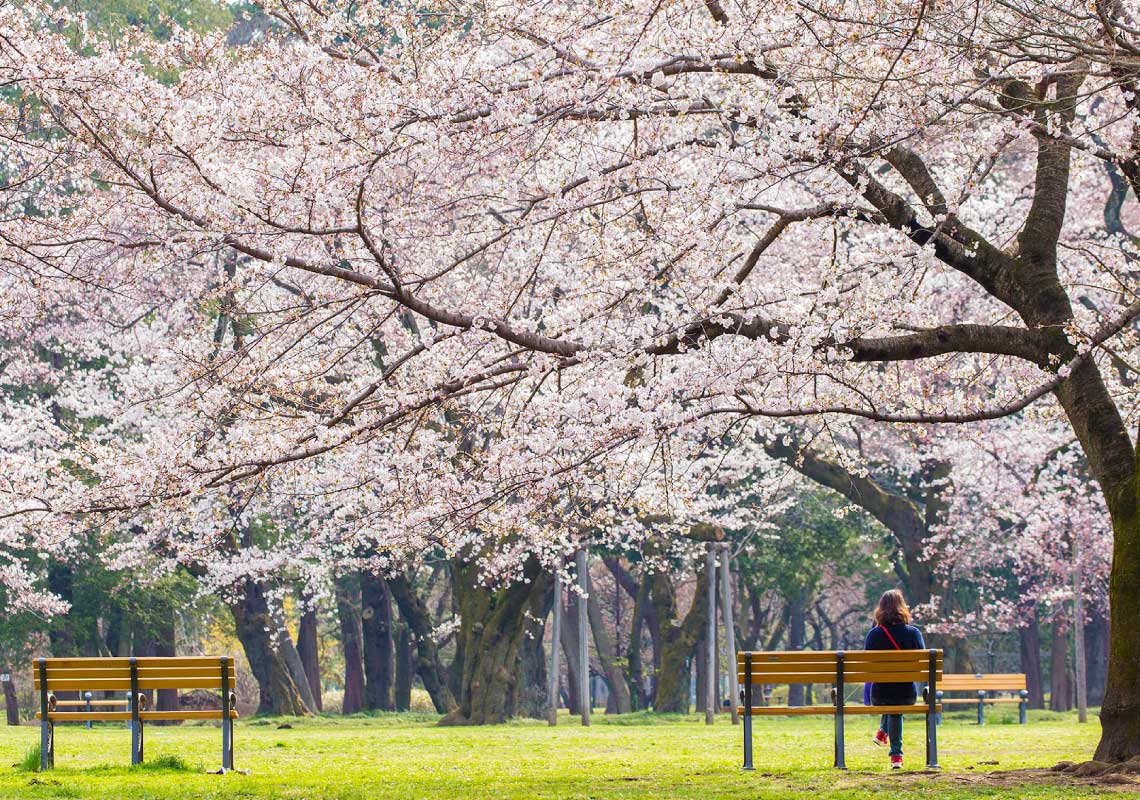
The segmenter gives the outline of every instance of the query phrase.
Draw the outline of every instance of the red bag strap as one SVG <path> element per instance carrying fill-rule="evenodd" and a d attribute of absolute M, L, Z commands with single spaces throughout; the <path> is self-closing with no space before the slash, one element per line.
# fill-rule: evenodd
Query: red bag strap
<path fill-rule="evenodd" d="M 893 637 L 890 633 L 884 626 L 880 626 L 880 628 L 884 633 L 890 641 L 896 650 L 901 650 L 901 649 Z"/>

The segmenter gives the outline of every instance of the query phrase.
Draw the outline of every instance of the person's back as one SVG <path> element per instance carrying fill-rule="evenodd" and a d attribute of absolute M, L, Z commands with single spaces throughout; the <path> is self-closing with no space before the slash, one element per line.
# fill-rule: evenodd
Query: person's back
<path fill-rule="evenodd" d="M 896 589 L 885 592 L 881 598 L 874 614 L 875 625 L 867 634 L 864 645 L 866 650 L 905 650 L 926 649 L 921 632 L 910 623 L 911 616 L 901 592 Z M 902 705 L 913 705 L 917 698 L 916 684 L 912 682 L 876 683 L 870 685 L 867 699 L 873 705 L 891 706 Z M 901 768 L 903 763 L 902 740 L 902 729 L 903 719 L 901 714 L 886 714 L 881 717 L 879 729 L 874 738 L 876 744 L 890 747 L 891 769 Z"/>
<path fill-rule="evenodd" d="M 925 645 L 921 632 L 913 625 L 902 623 L 896 620 L 893 624 L 877 625 L 868 632 L 863 649 L 872 650 L 888 650 L 899 649 L 904 650 L 925 649 Z M 901 682 L 899 683 L 873 683 L 871 690 L 871 702 L 876 705 L 908 705 L 916 702 L 917 692 L 914 682 Z"/>

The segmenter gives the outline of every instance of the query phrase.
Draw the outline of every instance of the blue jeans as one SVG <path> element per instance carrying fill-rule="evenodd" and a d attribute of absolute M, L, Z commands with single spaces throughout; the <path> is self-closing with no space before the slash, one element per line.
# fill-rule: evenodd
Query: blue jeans
<path fill-rule="evenodd" d="M 890 715 L 881 715 L 880 730 L 887 734 L 890 746 L 889 754 L 892 756 L 902 756 L 902 735 L 903 719 L 902 715 L 896 714 Z"/>

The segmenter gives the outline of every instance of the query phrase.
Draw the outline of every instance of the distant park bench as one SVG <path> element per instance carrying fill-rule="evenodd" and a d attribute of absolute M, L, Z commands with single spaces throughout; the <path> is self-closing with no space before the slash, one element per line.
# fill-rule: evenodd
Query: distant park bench
<path fill-rule="evenodd" d="M 54 767 L 54 725 L 60 722 L 124 721 L 130 724 L 132 735 L 131 764 L 142 764 L 144 751 L 143 726 L 146 721 L 216 719 L 222 722 L 222 773 L 233 769 L 233 721 L 237 716 L 233 691 L 235 684 L 233 661 L 230 657 L 142 657 L 138 658 L 39 658 L 33 662 L 34 683 L 40 697 L 41 710 L 36 715 L 41 722 L 41 770 Z M 147 710 L 147 691 L 162 689 L 212 689 L 221 691 L 221 708 L 209 710 Z M 127 700 L 57 700 L 55 692 L 127 692 Z M 92 710 L 91 706 L 123 707 L 128 710 Z"/>
<path fill-rule="evenodd" d="M 945 705 L 977 705 L 977 724 L 982 725 L 985 721 L 985 703 L 1019 703 L 1019 720 L 1021 724 L 1027 724 L 1028 696 L 1026 678 L 1025 674 L 979 674 L 946 674 L 939 685 L 938 700 Z M 970 692 L 973 696 L 969 698 L 944 697 L 943 694 L 949 692 Z M 992 697 L 993 692 L 1017 692 L 1017 697 Z"/>
<path fill-rule="evenodd" d="M 834 715 L 835 727 L 834 767 L 845 770 L 844 721 L 846 715 L 924 714 L 926 718 L 926 763 L 928 769 L 938 769 L 935 716 L 942 710 L 936 699 L 942 680 L 943 658 L 942 650 L 926 650 L 741 652 L 737 654 L 738 676 L 742 690 L 743 706 L 738 710 L 744 717 L 744 769 L 753 770 L 752 737 L 752 716 Z M 920 704 L 888 706 L 847 705 L 844 694 L 854 685 L 861 690 L 864 682 L 926 682 L 927 688 L 922 691 L 924 702 Z M 755 703 L 754 686 L 766 684 L 832 684 L 832 703 L 825 705 L 797 706 L 760 706 Z"/>

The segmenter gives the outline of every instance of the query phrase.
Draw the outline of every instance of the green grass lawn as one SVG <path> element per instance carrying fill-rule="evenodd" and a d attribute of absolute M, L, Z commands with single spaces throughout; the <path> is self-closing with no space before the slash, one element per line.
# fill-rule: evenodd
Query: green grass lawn
<path fill-rule="evenodd" d="M 129 768 L 129 733 L 123 725 L 106 725 L 89 731 L 78 725 L 57 727 L 56 769 L 46 773 L 26 772 L 16 766 L 39 741 L 37 727 L 4 728 L 0 738 L 0 798 L 379 798 L 650 798 L 860 798 L 888 792 L 894 797 L 1094 797 L 1129 789 L 1125 786 L 1100 786 L 1078 779 L 1028 773 L 989 775 L 1000 771 L 1048 767 L 1063 759 L 1088 760 L 1100 733 L 1097 722 L 1079 726 L 1074 716 L 1034 712 L 1028 727 L 1011 724 L 1015 710 L 994 712 L 991 723 L 979 728 L 968 713 L 952 714 L 938 730 L 942 774 L 922 773 L 924 740 L 921 718 L 908 719 L 904 735 L 908 769 L 901 774 L 888 771 L 886 753 L 871 743 L 872 718 L 848 718 L 847 773 L 831 770 L 832 723 L 830 718 L 762 719 L 756 725 L 756 772 L 741 771 L 741 732 L 723 716 L 710 728 L 694 717 L 662 719 L 641 713 L 620 718 L 596 717 L 594 726 L 584 729 L 565 716 L 556 728 L 530 721 L 480 728 L 437 727 L 433 718 L 402 714 L 371 717 L 240 721 L 236 731 L 236 766 L 250 774 L 207 775 L 220 765 L 220 729 L 206 725 L 146 728 L 146 756 L 151 765 Z"/>

